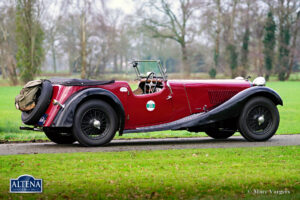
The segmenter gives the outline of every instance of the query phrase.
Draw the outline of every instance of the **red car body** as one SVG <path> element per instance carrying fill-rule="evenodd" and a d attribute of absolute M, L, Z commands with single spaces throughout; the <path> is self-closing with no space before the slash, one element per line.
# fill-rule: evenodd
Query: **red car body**
<path fill-rule="evenodd" d="M 211 110 L 229 99 L 236 94 L 245 89 L 251 87 L 251 83 L 246 80 L 174 80 L 169 82 L 171 88 L 173 93 L 172 98 L 168 99 L 170 92 L 165 82 L 163 82 L 164 86 L 162 91 L 155 93 L 144 95 L 134 95 L 128 83 L 129 82 L 119 81 L 111 84 L 96 86 L 73 86 L 53 85 L 53 93 L 51 103 L 55 99 L 63 105 L 71 95 L 79 91 L 88 88 L 101 88 L 112 92 L 121 102 L 124 108 L 126 118 L 124 128 L 124 130 L 136 129 L 138 127 L 142 127 L 156 125 L 171 122 L 193 114 Z M 60 108 L 61 107 L 50 104 L 46 112 L 48 116 L 47 120 L 45 122 L 44 127 L 50 127 Z M 156 108 L 150 112 L 146 109 L 146 103 L 151 100 L 156 103 Z M 126 93 L 119 90 L 123 87 L 128 88 Z"/>
<path fill-rule="evenodd" d="M 39 127 L 45 132 L 49 139 L 57 143 L 71 143 L 77 141 L 86 146 L 95 146 L 108 143 L 118 130 L 120 136 L 124 133 L 157 131 L 164 130 L 186 130 L 196 132 L 203 131 L 213 138 L 222 139 L 229 137 L 239 130 L 248 141 L 258 141 L 267 140 L 275 134 L 279 124 L 279 115 L 276 105 L 283 105 L 282 100 L 278 94 L 273 90 L 264 86 L 266 81 L 261 76 L 252 82 L 243 78 L 227 80 L 168 80 L 165 69 L 157 61 L 134 61 L 133 65 L 139 81 L 138 89 L 133 91 L 126 81 L 96 81 L 75 79 L 44 81 L 36 106 L 31 112 L 22 112 L 22 119 L 25 124 Z M 158 68 L 155 68 L 151 71 L 143 73 L 143 63 L 157 64 Z M 137 68 L 140 62 L 141 68 Z M 146 71 L 150 68 L 145 66 Z M 67 135 L 61 134 L 66 132 Z"/>

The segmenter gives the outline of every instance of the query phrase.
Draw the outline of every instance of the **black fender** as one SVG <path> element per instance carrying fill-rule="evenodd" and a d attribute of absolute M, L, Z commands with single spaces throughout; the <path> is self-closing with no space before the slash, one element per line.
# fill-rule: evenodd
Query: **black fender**
<path fill-rule="evenodd" d="M 88 88 L 79 91 L 71 95 L 65 103 L 63 108 L 61 108 L 52 123 L 51 127 L 72 127 L 75 114 L 77 108 L 81 103 L 90 98 L 94 98 L 107 100 L 115 105 L 113 105 L 113 107 L 116 111 L 119 118 L 119 133 L 121 136 L 124 128 L 125 118 L 125 113 L 124 108 L 121 102 L 118 97 L 111 92 L 107 90 L 100 88 Z"/>
<path fill-rule="evenodd" d="M 209 111 L 203 115 L 199 116 L 199 118 L 189 122 L 184 125 L 184 127 L 180 127 L 180 128 L 184 128 L 195 127 L 203 125 L 217 122 L 236 117 L 238 117 L 243 108 L 245 104 L 250 98 L 258 96 L 262 96 L 270 99 L 276 105 L 282 105 L 283 107 L 283 102 L 281 98 L 277 92 L 270 88 L 261 86 L 255 86 L 246 89 L 240 92 L 227 101 L 215 108 Z"/>

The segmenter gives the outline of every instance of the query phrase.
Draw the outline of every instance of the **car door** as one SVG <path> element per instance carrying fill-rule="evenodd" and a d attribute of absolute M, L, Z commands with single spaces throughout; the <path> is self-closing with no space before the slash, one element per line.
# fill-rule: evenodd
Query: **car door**
<path fill-rule="evenodd" d="M 149 94 L 135 95 L 131 92 L 128 98 L 128 110 L 126 118 L 129 128 L 133 128 L 147 126 L 164 123 L 169 122 L 171 118 L 173 111 L 172 98 L 170 98 L 170 91 L 168 87 L 164 84 L 164 88 L 160 91 L 155 93 Z"/>

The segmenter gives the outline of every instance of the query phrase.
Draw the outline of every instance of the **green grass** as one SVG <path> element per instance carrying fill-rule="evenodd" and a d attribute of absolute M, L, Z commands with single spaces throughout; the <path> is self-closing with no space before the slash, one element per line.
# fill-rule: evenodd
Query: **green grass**
<path fill-rule="evenodd" d="M 169 199 L 230 198 L 263 199 L 271 197 L 277 199 L 300 199 L 300 146 L 291 146 L 289 147 L 271 147 L 249 148 L 215 149 L 168 150 L 160 151 L 144 151 L 97 153 L 55 154 L 43 154 L 0 156 L 0 199 L 31 198 L 41 198 L 46 195 L 48 199 L 143 199 L 149 198 L 160 199 Z M 16 178 L 23 174 L 29 174 L 43 179 L 44 194 L 9 194 L 9 178 Z M 291 194 L 277 195 L 260 195 L 254 194 L 253 190 L 268 191 L 289 191 Z"/>
<path fill-rule="evenodd" d="M 300 100 L 300 82 L 294 82 L 290 81 L 288 82 L 271 82 L 267 84 L 267 86 L 272 88 L 279 93 L 283 100 L 283 106 L 278 106 L 280 115 L 280 124 L 279 128 L 277 132 L 279 134 L 287 134 L 300 133 Z"/>
<path fill-rule="evenodd" d="M 19 85 L 14 87 L 0 87 L 0 140 L 23 140 L 42 139 L 46 139 L 43 133 L 27 131 L 20 131 L 18 127 L 22 125 L 20 115 L 20 111 L 16 110 L 14 106 L 14 98 L 19 92 L 21 88 Z M 279 110 L 281 119 L 279 128 L 276 134 L 289 134 L 300 133 L 300 123 L 299 125 L 300 117 L 300 82 L 294 81 L 287 82 L 268 82 L 267 86 L 272 88 L 276 90 L 281 96 L 284 103 L 284 107 L 278 106 Z M 202 136 L 206 134 L 202 133 L 190 133 L 187 131 L 162 131 L 164 132 L 130 134 L 122 136 L 121 138 L 134 138 L 165 137 L 185 137 Z M 118 136 L 115 138 L 120 138 Z"/>

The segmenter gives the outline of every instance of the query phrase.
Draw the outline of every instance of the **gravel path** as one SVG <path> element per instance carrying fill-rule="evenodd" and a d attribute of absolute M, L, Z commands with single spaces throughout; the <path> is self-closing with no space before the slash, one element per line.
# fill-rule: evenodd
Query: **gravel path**
<path fill-rule="evenodd" d="M 240 136 L 234 136 L 226 140 L 215 140 L 208 137 L 186 138 L 175 138 L 153 139 L 141 139 L 119 140 L 114 140 L 106 146 L 102 147 L 82 147 L 77 143 L 70 145 L 60 145 L 53 143 L 49 142 L 45 143 L 20 143 L 0 144 L 0 155 L 26 154 L 49 153 L 63 153 L 86 152 L 107 152 L 124 151 L 147 150 L 155 150 L 178 149 L 189 149 L 212 148 L 224 148 L 247 147 L 256 147 L 277 146 L 300 145 L 300 134 L 294 134 L 292 135 L 275 135 L 269 140 L 265 142 L 248 142 Z"/>

